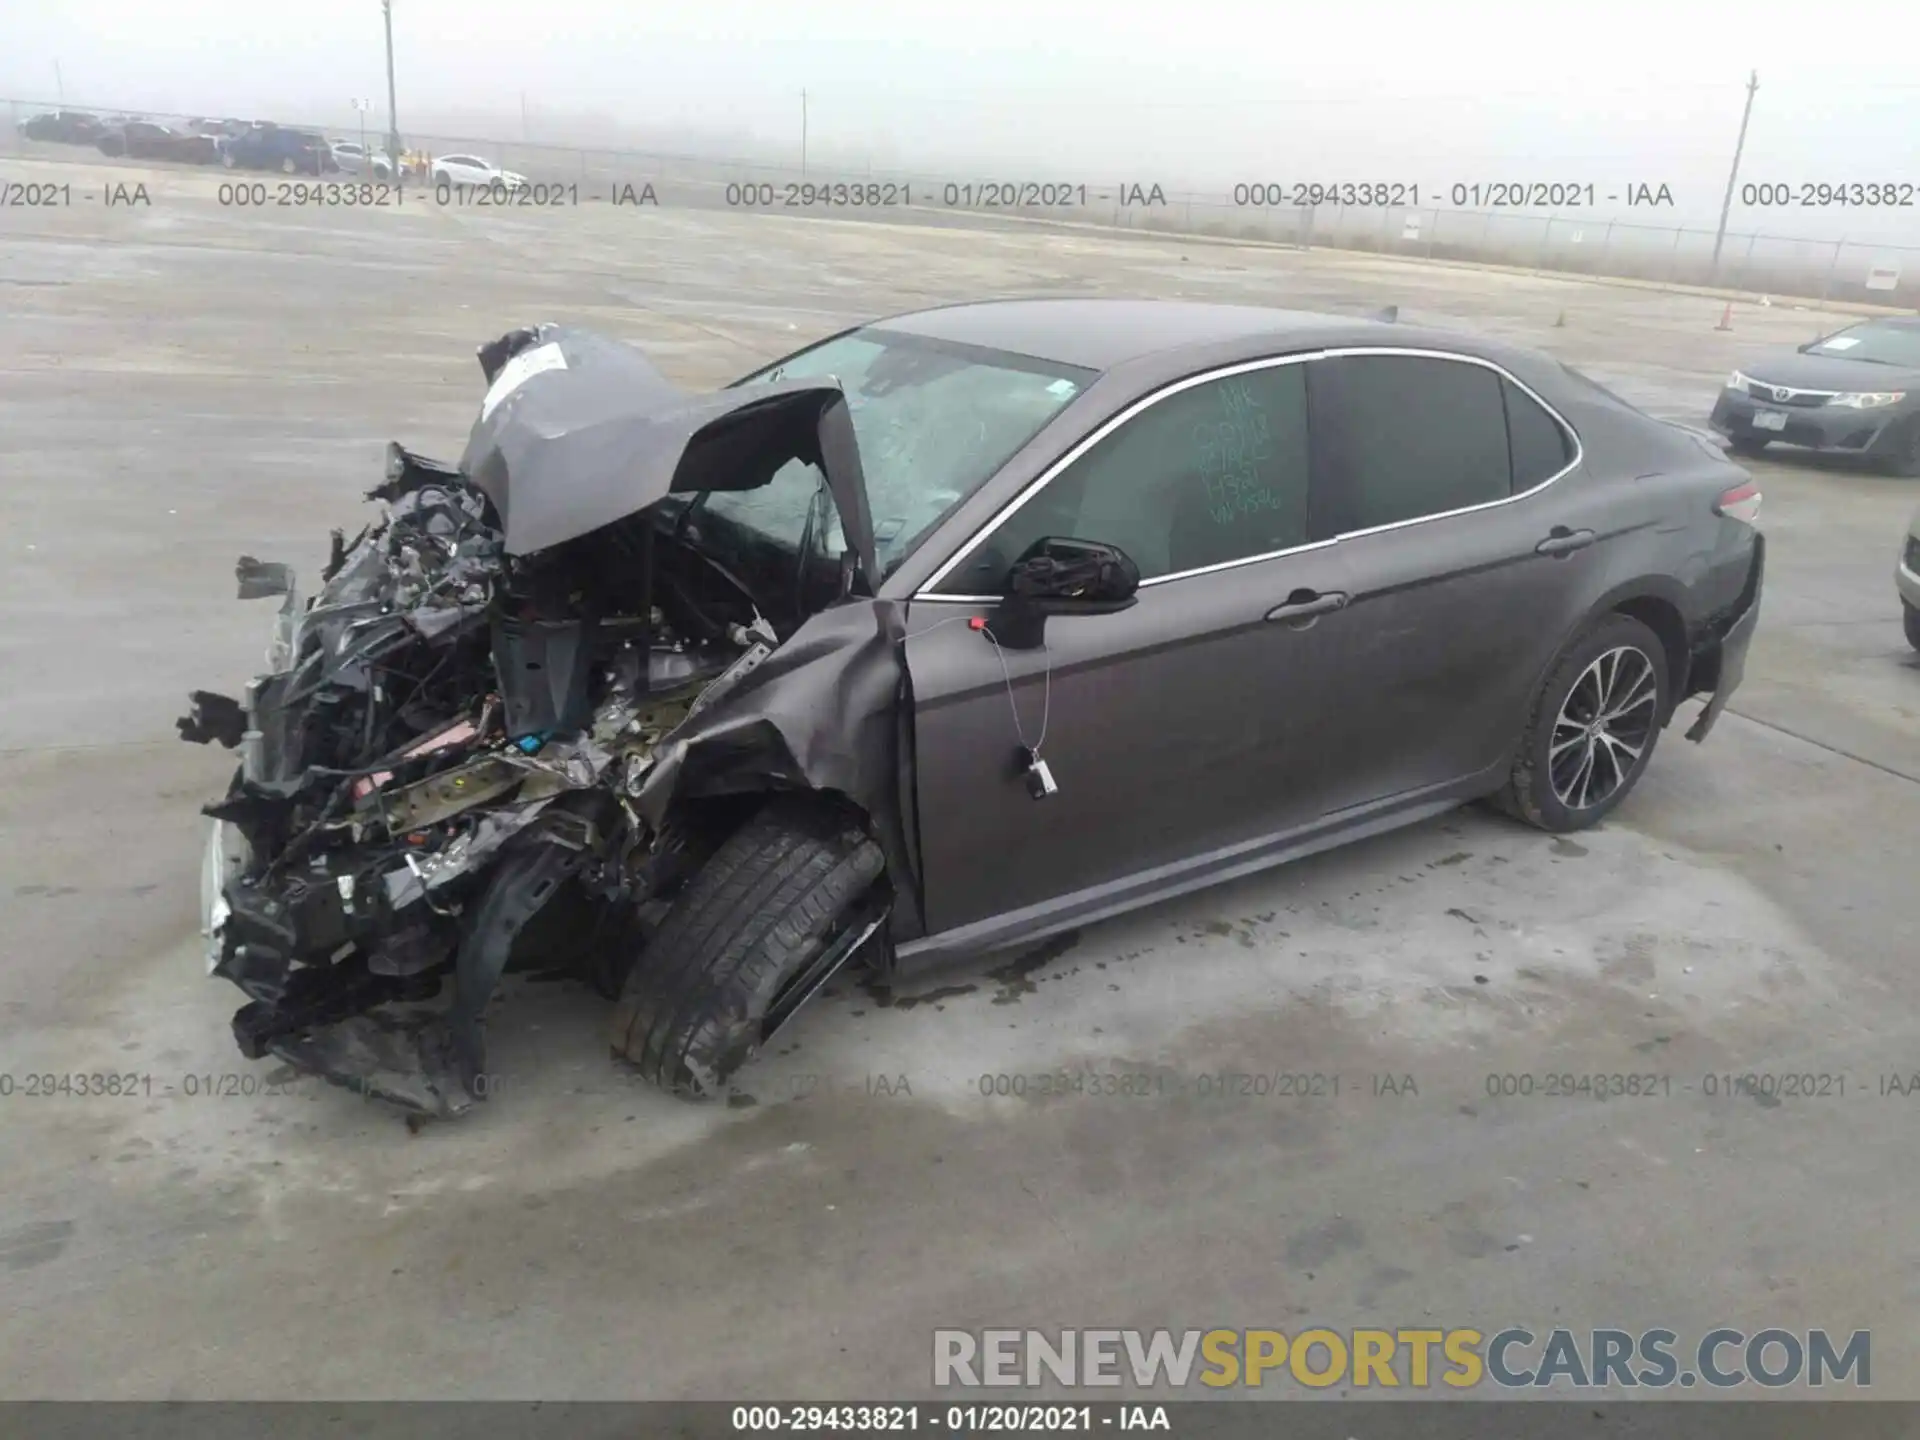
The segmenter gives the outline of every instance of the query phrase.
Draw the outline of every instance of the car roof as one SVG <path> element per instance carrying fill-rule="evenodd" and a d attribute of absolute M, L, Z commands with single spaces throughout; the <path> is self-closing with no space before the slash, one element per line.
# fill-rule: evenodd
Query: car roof
<path fill-rule="evenodd" d="M 1293 341 L 1308 347 L 1338 337 L 1350 344 L 1356 331 L 1379 344 L 1405 340 L 1406 331 L 1397 325 L 1353 317 L 1267 307 L 1182 301 L 1074 297 L 1068 298 L 988 300 L 908 313 L 873 322 L 876 328 L 1003 351 L 1102 372 L 1141 358 L 1245 343 L 1249 351 L 1284 348 Z"/>

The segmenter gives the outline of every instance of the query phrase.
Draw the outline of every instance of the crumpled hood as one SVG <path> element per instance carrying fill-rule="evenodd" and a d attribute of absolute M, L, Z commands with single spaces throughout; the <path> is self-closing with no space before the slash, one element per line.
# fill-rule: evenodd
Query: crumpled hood
<path fill-rule="evenodd" d="M 550 324 L 511 332 L 479 351 L 489 386 L 459 468 L 490 499 L 500 518 L 508 554 L 527 554 L 571 540 L 632 515 L 673 493 L 757 489 L 794 458 L 815 465 L 824 473 L 849 544 L 870 586 L 877 583 L 872 526 L 857 444 L 846 399 L 838 385 L 802 381 L 738 386 L 709 394 L 690 394 L 675 387 L 637 349 L 593 332 Z"/>

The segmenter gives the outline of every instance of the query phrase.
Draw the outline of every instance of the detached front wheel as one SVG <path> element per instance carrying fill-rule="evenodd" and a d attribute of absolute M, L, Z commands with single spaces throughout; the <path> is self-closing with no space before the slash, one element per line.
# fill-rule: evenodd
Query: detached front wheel
<path fill-rule="evenodd" d="M 1629 616 L 1612 613 L 1576 641 L 1555 666 L 1538 695 L 1507 785 L 1493 799 L 1500 809 L 1541 829 L 1564 834 L 1597 824 L 1629 794 L 1649 762 L 1670 707 L 1668 662 L 1664 646 L 1649 626 Z"/>
<path fill-rule="evenodd" d="M 628 975 L 614 1017 L 611 1047 L 653 1083 L 677 1094 L 706 1098 L 723 1094 L 730 1079 L 768 1039 L 885 921 L 882 850 L 852 815 L 811 795 L 775 798 L 730 836 L 682 890 Z"/>

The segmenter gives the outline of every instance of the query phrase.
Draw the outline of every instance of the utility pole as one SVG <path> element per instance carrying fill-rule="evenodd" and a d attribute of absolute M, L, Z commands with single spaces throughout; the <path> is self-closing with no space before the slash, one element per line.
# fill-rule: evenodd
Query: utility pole
<path fill-rule="evenodd" d="M 529 139 L 528 113 L 525 90 L 520 92 L 520 106 L 522 119 L 523 143 Z"/>
<path fill-rule="evenodd" d="M 57 58 L 53 61 L 56 77 L 56 89 L 57 101 L 60 108 L 64 109 L 64 87 L 60 64 Z"/>
<path fill-rule="evenodd" d="M 802 123 L 801 130 L 801 173 L 805 177 L 807 166 L 807 92 L 803 87 L 801 94 Z"/>
<path fill-rule="evenodd" d="M 1758 88 L 1757 69 L 1750 73 L 1745 105 L 1722 208 L 1712 256 L 1712 272 L 1717 278 L 1722 247 L 1755 94 Z"/>
<path fill-rule="evenodd" d="M 389 96 L 389 122 L 388 151 L 395 186 L 403 185 L 402 149 L 397 120 L 391 17 L 392 0 L 382 0 L 385 35 L 387 79 Z"/>

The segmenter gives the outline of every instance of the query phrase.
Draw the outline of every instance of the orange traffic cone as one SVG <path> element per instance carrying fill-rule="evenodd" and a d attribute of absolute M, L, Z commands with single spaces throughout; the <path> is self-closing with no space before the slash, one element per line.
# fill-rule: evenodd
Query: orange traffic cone
<path fill-rule="evenodd" d="M 1728 331 L 1732 330 L 1731 321 L 1731 303 L 1729 300 L 1725 307 L 1720 321 L 1714 328 L 1718 331 Z"/>

